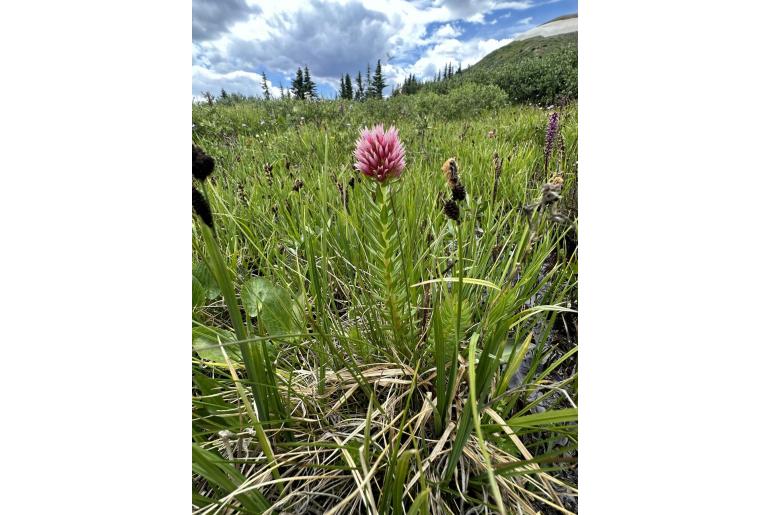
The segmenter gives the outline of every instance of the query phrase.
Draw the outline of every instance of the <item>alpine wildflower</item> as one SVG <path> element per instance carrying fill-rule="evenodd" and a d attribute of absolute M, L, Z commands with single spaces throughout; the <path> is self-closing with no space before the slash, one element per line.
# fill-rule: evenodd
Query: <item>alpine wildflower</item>
<path fill-rule="evenodd" d="M 546 133 L 544 154 L 545 152 L 545 168 L 547 172 L 553 148 L 555 137 L 559 127 L 559 116 L 558 112 L 553 112 L 550 116 Z"/>
<path fill-rule="evenodd" d="M 356 160 L 355 168 L 365 175 L 382 183 L 400 176 L 405 167 L 405 151 L 402 143 L 399 138 L 397 129 L 392 126 L 385 132 L 382 123 L 370 129 L 366 127 L 361 131 L 360 136 L 356 143 L 356 149 L 354 153 Z"/>

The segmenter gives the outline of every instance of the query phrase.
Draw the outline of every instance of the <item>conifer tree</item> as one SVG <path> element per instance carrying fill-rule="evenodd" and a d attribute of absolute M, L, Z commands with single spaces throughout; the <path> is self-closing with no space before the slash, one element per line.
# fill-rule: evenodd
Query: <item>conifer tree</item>
<path fill-rule="evenodd" d="M 297 72 L 296 77 L 292 82 L 292 92 L 297 99 L 304 99 L 304 95 L 305 89 L 304 80 L 301 68 L 298 68 Z"/>
<path fill-rule="evenodd" d="M 351 80 L 350 75 L 346 73 L 345 77 L 346 98 L 352 101 L 353 97 L 353 89 Z"/>
<path fill-rule="evenodd" d="M 357 88 L 355 94 L 355 100 L 363 100 L 365 97 L 365 93 L 364 86 L 362 80 L 361 72 L 359 70 L 356 81 Z"/>
<path fill-rule="evenodd" d="M 340 87 L 338 95 L 338 98 L 342 99 L 346 99 L 346 92 L 347 94 L 345 83 L 344 76 L 341 76 L 340 83 Z"/>
<path fill-rule="evenodd" d="M 383 92 L 386 86 L 386 84 L 383 78 L 381 64 L 380 60 L 378 60 L 372 84 L 373 97 L 381 99 L 383 98 Z"/>
<path fill-rule="evenodd" d="M 366 84 L 366 88 L 364 97 L 367 99 L 374 97 L 374 90 L 371 78 L 371 72 L 369 63 L 367 63 Z"/>
<path fill-rule="evenodd" d="M 418 88 L 418 84 L 416 78 L 412 73 L 406 79 L 403 87 L 402 88 L 402 94 L 415 94 Z"/>
<path fill-rule="evenodd" d="M 311 80 L 309 70 L 306 64 L 304 71 L 304 88 L 305 88 L 304 92 L 306 97 L 312 98 L 316 98 L 317 96 L 315 83 Z"/>
<path fill-rule="evenodd" d="M 265 100 L 269 100 L 271 98 L 269 86 L 268 86 L 265 72 L 263 70 L 262 77 L 262 88 L 263 96 Z"/>

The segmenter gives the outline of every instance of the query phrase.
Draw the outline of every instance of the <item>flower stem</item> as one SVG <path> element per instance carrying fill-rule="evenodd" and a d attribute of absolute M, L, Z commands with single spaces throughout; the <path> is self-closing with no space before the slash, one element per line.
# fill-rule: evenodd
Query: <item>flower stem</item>
<path fill-rule="evenodd" d="M 463 248 L 462 231 L 460 221 L 455 222 L 457 236 L 457 265 L 459 265 L 458 273 L 457 294 L 457 299 L 455 335 L 455 339 L 451 356 L 451 365 L 447 385 L 448 399 L 451 398 L 456 387 L 455 383 L 458 367 L 460 344 L 462 337 L 461 332 L 462 298 L 462 289 L 464 276 L 463 257 Z M 445 412 L 440 415 L 444 421 L 448 415 L 449 401 L 444 409 Z"/>
<path fill-rule="evenodd" d="M 414 346 L 416 344 L 413 320 L 412 295 L 410 286 L 410 282 L 407 275 L 407 266 L 406 257 L 403 248 L 401 233 L 392 192 L 391 186 L 388 186 L 387 195 L 390 206 L 392 218 L 395 224 L 397 238 L 398 240 L 399 250 L 402 266 L 402 272 L 408 308 L 408 319 L 410 330 L 410 340 Z"/>

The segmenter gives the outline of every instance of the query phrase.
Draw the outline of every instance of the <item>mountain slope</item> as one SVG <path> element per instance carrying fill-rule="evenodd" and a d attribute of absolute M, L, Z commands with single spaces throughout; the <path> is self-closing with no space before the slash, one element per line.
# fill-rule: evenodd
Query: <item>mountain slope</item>
<path fill-rule="evenodd" d="M 570 48 L 577 49 L 578 36 L 577 27 L 577 15 L 567 15 L 552 20 L 520 35 L 512 42 L 488 54 L 467 70 L 491 70 L 498 66 L 530 57 L 541 57 Z M 575 30 L 554 35 L 546 35 L 552 32 L 570 30 L 574 27 Z"/>

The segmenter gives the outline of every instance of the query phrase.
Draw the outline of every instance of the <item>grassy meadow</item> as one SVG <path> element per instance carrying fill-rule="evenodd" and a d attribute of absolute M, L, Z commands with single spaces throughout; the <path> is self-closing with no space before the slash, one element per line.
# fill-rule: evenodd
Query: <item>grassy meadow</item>
<path fill-rule="evenodd" d="M 577 106 L 545 108 L 496 104 L 494 108 L 420 105 L 419 96 L 362 102 L 282 100 L 193 106 L 192 142 L 217 162 L 206 181 L 192 181 L 211 206 L 214 231 L 193 215 L 192 232 L 192 504 L 194 513 L 455 513 L 573 513 L 577 511 Z M 399 179 L 383 185 L 355 171 L 353 154 L 360 129 L 378 123 L 397 126 L 406 152 L 406 167 Z M 447 217 L 444 205 L 452 195 L 441 165 L 454 157 L 467 198 L 459 201 L 459 220 Z M 558 113 L 558 127 L 546 161 L 546 132 L 553 113 Z"/>

